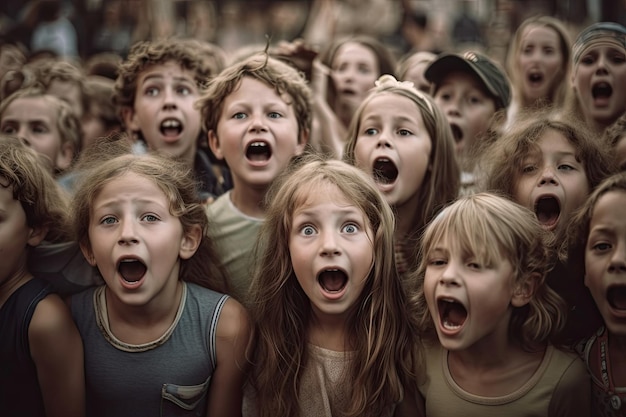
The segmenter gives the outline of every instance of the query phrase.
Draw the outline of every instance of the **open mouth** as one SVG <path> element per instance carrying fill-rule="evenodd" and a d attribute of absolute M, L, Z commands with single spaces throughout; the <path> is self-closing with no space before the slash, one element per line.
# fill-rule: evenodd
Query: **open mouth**
<path fill-rule="evenodd" d="M 528 79 L 530 83 L 534 84 L 541 83 L 543 80 L 543 74 L 542 74 L 538 72 L 533 72 L 528 74 Z"/>
<path fill-rule="evenodd" d="M 451 123 L 450 125 L 455 143 L 460 143 L 463 139 L 463 133 L 461 129 L 457 124 Z"/>
<path fill-rule="evenodd" d="M 266 142 L 262 141 L 253 141 L 247 146 L 245 155 L 248 160 L 255 161 L 265 161 L 269 160 L 272 155 L 271 147 Z"/>
<path fill-rule="evenodd" d="M 541 197 L 536 201 L 535 206 L 535 213 L 537 218 L 542 225 L 546 227 L 553 227 L 557 223 L 560 216 L 560 204 L 557 198 L 553 197 Z"/>
<path fill-rule="evenodd" d="M 594 99 L 603 98 L 610 98 L 612 94 L 613 90 L 611 85 L 605 82 L 599 82 L 601 83 L 594 84 L 592 87 L 592 95 Z"/>
<path fill-rule="evenodd" d="M 143 277 L 147 270 L 146 266 L 143 262 L 138 259 L 129 259 L 131 258 L 121 260 L 118 266 L 118 271 L 124 280 L 130 283 L 133 283 L 139 281 Z"/>
<path fill-rule="evenodd" d="M 609 304 L 613 309 L 618 310 L 626 310 L 626 285 L 616 285 L 608 288 L 607 293 L 607 300 Z"/>
<path fill-rule="evenodd" d="M 165 136 L 179 136 L 183 129 L 183 124 L 177 119 L 166 119 L 161 123 L 160 128 L 160 132 Z"/>
<path fill-rule="evenodd" d="M 318 276 L 318 281 L 320 285 L 326 292 L 331 293 L 336 293 L 341 291 L 346 285 L 348 281 L 347 273 L 338 269 L 329 269 L 321 272 Z"/>
<path fill-rule="evenodd" d="M 446 298 L 440 298 L 437 302 L 441 325 L 448 330 L 455 330 L 462 327 L 467 318 L 467 310 L 463 305 L 454 299 Z"/>
<path fill-rule="evenodd" d="M 398 170 L 395 164 L 390 160 L 386 158 L 377 158 L 374 163 L 373 170 L 373 175 L 374 179 L 377 183 L 386 184 L 390 184 L 394 182 L 398 176 Z"/>

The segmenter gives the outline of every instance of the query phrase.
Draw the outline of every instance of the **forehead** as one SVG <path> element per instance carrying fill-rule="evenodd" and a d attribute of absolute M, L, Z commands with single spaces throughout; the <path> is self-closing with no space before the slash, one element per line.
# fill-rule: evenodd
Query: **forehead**
<path fill-rule="evenodd" d="M 623 227 L 621 229 L 622 233 L 626 232 L 626 219 L 623 215 L 623 208 L 626 204 L 626 190 L 620 189 L 608 191 L 599 197 L 592 211 L 590 222 L 590 232 L 595 226 L 602 225 L 607 225 L 604 223 L 609 223 L 612 228 L 617 230 L 617 222 Z"/>
<path fill-rule="evenodd" d="M 576 148 L 566 137 L 564 134 L 554 129 L 548 129 L 540 135 L 537 141 L 538 150 L 544 153 L 552 152 L 569 153 L 575 154 Z"/>
<path fill-rule="evenodd" d="M 290 94 L 286 92 L 279 94 L 276 89 L 265 82 L 256 78 L 249 76 L 244 76 L 239 82 L 235 88 L 224 100 L 225 105 L 242 102 L 242 101 L 248 104 L 267 102 L 275 102 L 279 101 L 291 107 L 293 100 Z"/>
<path fill-rule="evenodd" d="M 390 115 L 395 118 L 399 118 L 403 117 L 408 118 L 416 122 L 420 123 L 422 122 L 421 113 L 416 102 L 403 95 L 388 92 L 384 92 L 371 97 L 364 107 L 362 117 L 366 118 L 371 116 L 376 117 L 388 116 Z"/>
<path fill-rule="evenodd" d="M 43 95 L 40 96 L 28 97 L 18 97 L 8 104 L 4 112 L 0 116 L 2 120 L 12 119 L 13 120 L 37 120 L 49 123 L 54 126 L 53 122 L 56 117 L 58 112 L 58 108 L 52 99 Z"/>
<path fill-rule="evenodd" d="M 555 29 L 552 28 L 545 25 L 540 25 L 530 24 L 524 31 L 522 38 L 522 44 L 534 42 L 543 42 L 552 44 L 557 45 L 559 41 L 559 36 Z"/>
<path fill-rule="evenodd" d="M 103 184 L 94 197 L 95 200 L 102 197 L 109 198 L 128 193 L 136 194 L 138 196 L 144 195 L 149 196 L 154 199 L 165 198 L 165 194 L 157 185 L 154 180 L 144 175 L 131 171 L 126 171 L 116 176 Z"/>
<path fill-rule="evenodd" d="M 376 54 L 368 47 L 362 44 L 355 42 L 347 42 L 338 48 L 333 59 L 333 63 L 337 64 L 345 62 L 354 62 L 365 63 L 373 65 L 378 65 L 378 60 Z"/>
<path fill-rule="evenodd" d="M 139 83 L 141 83 L 148 79 L 153 79 L 176 78 L 194 81 L 195 73 L 194 71 L 185 68 L 175 61 L 168 61 L 166 62 L 153 64 L 143 69 L 138 76 Z"/>

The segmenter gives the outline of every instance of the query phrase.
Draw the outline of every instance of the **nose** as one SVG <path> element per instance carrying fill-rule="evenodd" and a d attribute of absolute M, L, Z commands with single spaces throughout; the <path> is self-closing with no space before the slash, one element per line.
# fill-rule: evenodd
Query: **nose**
<path fill-rule="evenodd" d="M 322 232 L 321 240 L 322 239 L 320 250 L 320 256 L 336 256 L 341 254 L 341 251 L 339 247 L 335 233 L 330 231 Z"/>
<path fill-rule="evenodd" d="M 136 232 L 135 225 L 133 221 L 124 220 L 120 220 L 120 235 L 118 240 L 118 244 L 123 245 L 127 245 L 134 244 L 138 243 L 138 237 Z"/>
<path fill-rule="evenodd" d="M 614 252 L 612 255 L 609 266 L 609 272 L 616 273 L 626 273 L 626 242 L 618 242 Z"/>
<path fill-rule="evenodd" d="M 177 108 L 175 97 L 175 93 L 171 87 L 165 88 L 164 95 L 163 108 L 166 109 L 172 110 Z"/>
<path fill-rule="evenodd" d="M 447 116 L 460 117 L 461 114 L 458 100 L 454 99 L 451 99 L 446 102 L 443 105 L 444 112 Z"/>
<path fill-rule="evenodd" d="M 607 67 L 608 63 L 607 59 L 604 55 L 600 55 L 597 60 L 596 63 L 596 74 L 599 75 L 607 74 L 608 73 L 608 69 Z"/>
<path fill-rule="evenodd" d="M 457 266 L 453 262 L 449 262 L 443 272 L 439 281 L 440 285 L 448 287 L 459 287 L 461 284 L 459 277 Z"/>
<path fill-rule="evenodd" d="M 539 185 L 558 185 L 558 182 L 553 168 L 548 166 L 543 169 L 540 180 Z"/>
<path fill-rule="evenodd" d="M 265 132 L 267 131 L 267 127 L 265 123 L 264 116 L 264 115 L 256 113 L 252 113 L 250 116 L 250 131 L 256 133 Z"/>
<path fill-rule="evenodd" d="M 393 148 L 393 144 L 391 140 L 389 138 L 389 133 L 384 130 L 380 133 L 376 146 L 376 148 Z"/>

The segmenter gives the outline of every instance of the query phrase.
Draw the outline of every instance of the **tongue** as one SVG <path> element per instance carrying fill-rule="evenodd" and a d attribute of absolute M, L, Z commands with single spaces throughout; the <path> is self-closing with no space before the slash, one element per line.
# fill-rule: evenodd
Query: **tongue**
<path fill-rule="evenodd" d="M 613 287 L 608 290 L 608 300 L 610 305 L 614 308 L 620 310 L 626 310 L 626 286 L 620 286 L 618 287 Z"/>
<path fill-rule="evenodd" d="M 320 277 L 320 283 L 325 290 L 331 292 L 335 292 L 341 290 L 345 284 L 345 274 L 339 271 L 327 271 L 322 273 Z"/>
<path fill-rule="evenodd" d="M 141 279 L 146 272 L 146 268 L 144 264 L 138 261 L 133 261 L 129 262 L 122 262 L 119 267 L 119 271 L 125 281 L 131 282 L 135 282 Z"/>
<path fill-rule="evenodd" d="M 162 129 L 163 136 L 172 136 L 170 137 L 177 136 L 180 132 L 180 130 L 176 128 L 166 128 Z"/>
<path fill-rule="evenodd" d="M 444 322 L 451 325 L 455 326 L 459 326 L 463 324 L 467 317 L 467 313 L 464 307 L 458 303 L 449 303 L 444 314 Z"/>

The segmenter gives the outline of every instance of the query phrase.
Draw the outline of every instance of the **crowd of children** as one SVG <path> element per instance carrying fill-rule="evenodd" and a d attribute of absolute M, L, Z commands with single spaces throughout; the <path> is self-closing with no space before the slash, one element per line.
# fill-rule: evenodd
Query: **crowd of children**
<path fill-rule="evenodd" d="M 564 24 L 556 18 L 541 15 L 522 21 L 513 36 L 505 67 L 481 50 L 411 51 L 400 57 L 382 41 L 367 35 L 340 37 L 319 50 L 299 39 L 230 54 L 216 46 L 193 38 L 137 42 L 125 57 L 98 75 L 60 58 L 36 59 L 0 74 L 0 326 L 0 416 L 8 416 L 392 416 L 626 416 L 626 227 L 623 204 L 626 200 L 626 78 L 626 27 L 610 22 L 593 23 L 579 32 L 573 42 Z"/>

